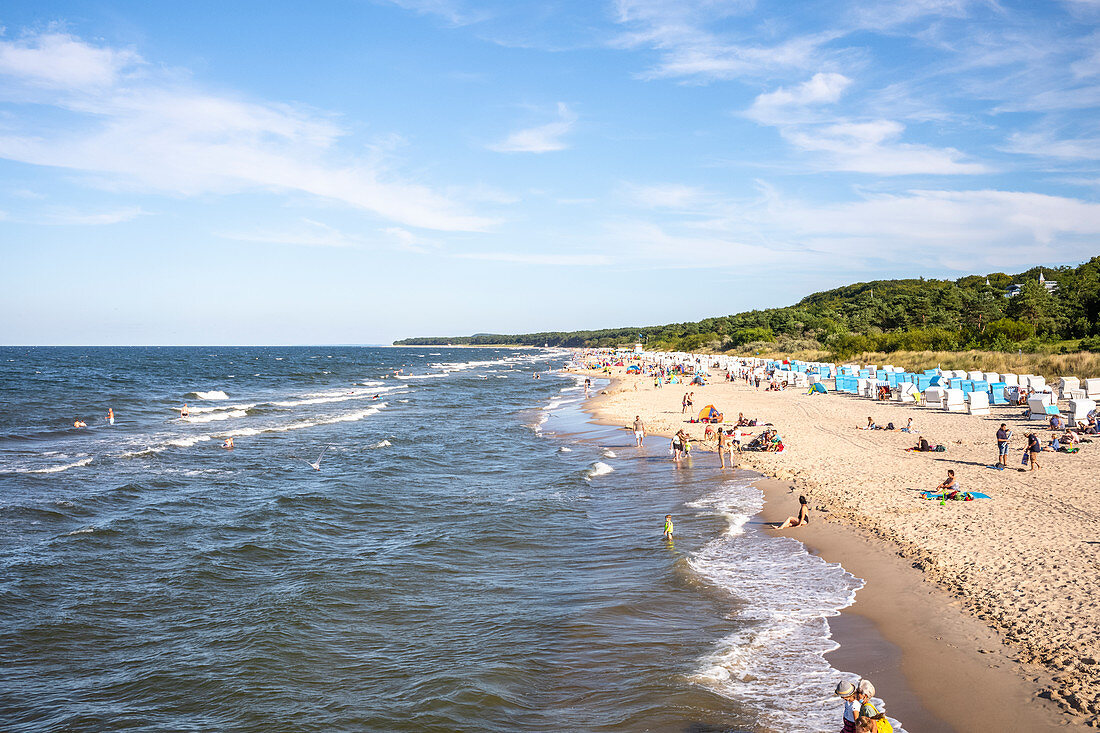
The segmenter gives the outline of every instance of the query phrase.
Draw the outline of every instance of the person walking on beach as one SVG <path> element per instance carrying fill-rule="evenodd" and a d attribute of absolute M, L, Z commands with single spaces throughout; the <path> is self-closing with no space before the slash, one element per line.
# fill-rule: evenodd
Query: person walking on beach
<path fill-rule="evenodd" d="M 633 424 L 633 430 L 637 447 L 642 447 L 645 434 L 645 423 L 641 420 L 640 415 L 637 415 Z"/>
<path fill-rule="evenodd" d="M 1030 466 L 1030 471 L 1034 471 L 1041 468 L 1038 461 L 1038 457 L 1042 450 L 1042 446 L 1040 441 L 1035 433 L 1031 433 L 1027 435 L 1028 441 L 1027 449 Z"/>
<path fill-rule="evenodd" d="M 733 467 L 732 449 L 730 444 L 729 431 L 723 431 L 720 427 L 717 431 L 718 449 L 720 460 L 720 467 L 725 469 L 725 457 L 729 453 L 731 461 L 731 467 Z"/>
<path fill-rule="evenodd" d="M 693 401 L 694 391 L 688 393 L 686 397 L 686 407 L 688 412 L 691 413 L 693 410 Z"/>
<path fill-rule="evenodd" d="M 673 538 L 674 525 L 670 514 L 665 516 L 664 531 L 663 535 L 665 540 L 671 541 Z"/>
<path fill-rule="evenodd" d="M 685 393 L 682 399 L 682 414 L 685 414 L 687 412 L 688 402 L 688 395 L 689 394 Z"/>
<path fill-rule="evenodd" d="M 996 438 L 998 450 L 998 461 L 997 466 L 998 470 L 1004 470 L 1007 466 L 1007 457 L 1010 437 L 1012 437 L 1012 432 L 1008 429 L 1006 424 L 1002 423 L 996 433 Z"/>

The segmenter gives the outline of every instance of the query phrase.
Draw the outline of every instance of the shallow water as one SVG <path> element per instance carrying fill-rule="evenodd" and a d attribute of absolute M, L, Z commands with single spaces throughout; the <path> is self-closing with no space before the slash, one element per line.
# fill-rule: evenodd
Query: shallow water
<path fill-rule="evenodd" d="M 832 647 L 825 618 L 849 602 L 860 581 L 810 555 L 796 541 L 766 536 L 748 520 L 762 501 L 748 475 L 720 471 L 701 455 L 677 470 L 659 438 L 636 450 L 630 432 L 590 425 L 579 410 L 584 391 L 574 378 L 544 371 L 564 363 L 564 354 L 535 349 L 218 348 L 164 349 L 0 349 L 0 379 L 6 404 L 0 412 L 0 647 L 6 675 L 0 690 L 0 722 L 5 730 L 252 730 L 813 731 L 837 728 L 839 707 L 829 694 L 839 675 L 820 656 Z M 665 513 L 676 517 L 675 543 L 660 538 Z M 103 418 L 109 405 L 118 417 L 112 427 Z M 225 436 L 235 437 L 234 451 L 220 448 Z M 78 416 L 91 427 L 69 428 Z"/>

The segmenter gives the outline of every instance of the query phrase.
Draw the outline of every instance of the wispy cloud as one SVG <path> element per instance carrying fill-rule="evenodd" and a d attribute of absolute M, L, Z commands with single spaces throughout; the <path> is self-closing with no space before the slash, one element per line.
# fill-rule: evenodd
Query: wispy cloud
<path fill-rule="evenodd" d="M 765 75 L 781 70 L 808 69 L 819 66 L 823 58 L 823 46 L 836 37 L 836 33 L 828 32 L 796 35 L 769 45 L 754 42 L 752 29 L 743 27 L 740 34 L 720 35 L 710 30 L 719 20 L 745 13 L 753 8 L 754 2 L 713 3 L 706 0 L 680 0 L 673 2 L 658 0 L 617 0 L 617 21 L 628 30 L 613 40 L 612 45 L 622 48 L 652 48 L 658 52 L 658 62 L 643 74 L 643 78 L 694 78 L 701 81 Z"/>
<path fill-rule="evenodd" d="M 965 154 L 953 148 L 937 148 L 915 144 L 902 143 L 898 140 L 905 128 L 901 123 L 889 120 L 877 120 L 866 122 L 846 122 L 811 128 L 784 129 L 781 134 L 792 144 L 805 151 L 823 154 L 825 158 L 824 167 L 829 169 L 883 175 L 937 174 L 942 175 L 975 174 L 991 172 L 991 168 L 981 163 L 965 162 Z"/>
<path fill-rule="evenodd" d="M 576 116 L 565 103 L 559 102 L 557 106 L 558 120 L 542 125 L 517 131 L 511 134 L 502 141 L 488 146 L 492 150 L 499 152 L 525 152 L 540 153 L 564 150 L 569 147 L 562 138 L 572 130 L 577 120 Z"/>
<path fill-rule="evenodd" d="M 30 36 L 18 42 L 0 41 L 0 57 L 10 59 L 0 70 L 12 85 L 48 86 L 38 103 L 72 112 L 75 120 L 61 128 L 40 124 L 29 110 L 0 134 L 0 157 L 40 166 L 64 168 L 105 177 L 137 189 L 183 195 L 253 191 L 307 194 L 356 207 L 400 224 L 438 230 L 485 230 L 495 222 L 471 213 L 425 184 L 398 179 L 377 161 L 353 158 L 337 148 L 347 133 L 332 117 L 312 109 L 280 103 L 250 101 L 211 93 L 165 78 L 148 75 L 129 77 L 126 72 L 141 62 L 136 54 L 95 46 L 68 36 Z M 50 52 L 60 46 L 69 61 L 59 65 Z M 89 70 L 79 72 L 80 60 L 88 60 Z"/>
<path fill-rule="evenodd" d="M 81 89 L 110 87 L 124 70 L 137 68 L 144 62 L 135 51 L 92 46 L 68 34 L 55 32 L 48 32 L 37 35 L 28 35 L 16 41 L 0 41 L 0 74 L 17 78 L 28 84 L 59 89 Z"/>
<path fill-rule="evenodd" d="M 627 185 L 626 190 L 628 199 L 634 204 L 643 208 L 656 208 L 681 209 L 697 206 L 705 196 L 705 192 L 699 187 L 673 183 L 671 184 L 645 185 Z"/>
<path fill-rule="evenodd" d="M 1100 138 L 1057 139 L 1047 134 L 1035 133 L 1012 133 L 1003 149 L 1008 152 L 1067 160 L 1100 160 Z"/>

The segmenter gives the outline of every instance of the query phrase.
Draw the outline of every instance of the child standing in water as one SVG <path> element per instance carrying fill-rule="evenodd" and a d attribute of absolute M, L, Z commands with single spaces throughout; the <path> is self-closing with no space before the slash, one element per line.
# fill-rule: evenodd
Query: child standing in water
<path fill-rule="evenodd" d="M 665 516 L 664 533 L 664 539 L 669 540 L 673 540 L 673 533 L 674 527 L 672 519 L 670 514 Z"/>

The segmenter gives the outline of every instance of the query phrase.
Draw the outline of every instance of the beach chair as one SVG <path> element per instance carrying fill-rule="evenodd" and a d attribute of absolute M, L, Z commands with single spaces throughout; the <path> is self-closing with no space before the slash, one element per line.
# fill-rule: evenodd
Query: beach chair
<path fill-rule="evenodd" d="M 1029 417 L 1033 418 L 1037 416 L 1055 415 L 1059 414 L 1057 405 L 1052 404 L 1053 395 L 1049 393 L 1037 393 L 1028 398 Z"/>
<path fill-rule="evenodd" d="M 1085 384 L 1086 398 L 1091 399 L 1100 399 L 1100 379 L 1086 379 Z"/>
<path fill-rule="evenodd" d="M 1068 394 L 1072 391 L 1080 391 L 1080 380 L 1075 377 L 1062 377 L 1059 381 L 1059 385 L 1058 389 L 1059 399 L 1065 400 L 1076 398 Z"/>
<path fill-rule="evenodd" d="M 1078 422 L 1083 422 L 1087 421 L 1089 412 L 1096 409 L 1096 403 L 1093 399 L 1073 399 L 1069 400 L 1069 414 L 1068 418 L 1071 426 L 1076 426 Z"/>
<path fill-rule="evenodd" d="M 994 382 L 989 385 L 990 398 L 992 406 L 1008 405 L 1009 401 L 1006 396 L 1006 385 L 1002 382 Z"/>
<path fill-rule="evenodd" d="M 973 391 L 966 395 L 967 401 L 967 410 L 969 414 L 976 415 L 990 415 L 989 395 L 986 391 Z"/>
<path fill-rule="evenodd" d="M 901 384 L 894 394 L 895 401 L 905 403 L 909 403 L 916 402 L 919 396 L 915 385 L 909 381 Z"/>
<path fill-rule="evenodd" d="M 1001 375 L 1003 382 L 1009 387 L 1015 387 L 1019 385 L 1018 378 L 1016 374 L 1006 373 Z"/>
<path fill-rule="evenodd" d="M 947 390 L 941 387 L 933 386 L 923 390 L 925 403 L 926 407 L 933 407 L 941 409 L 944 407 L 945 394 Z"/>
<path fill-rule="evenodd" d="M 966 402 L 965 393 L 960 389 L 949 388 L 945 391 L 943 405 L 944 410 L 950 412 L 961 412 L 966 410 Z"/>
<path fill-rule="evenodd" d="M 966 375 L 966 379 L 973 381 L 984 381 L 984 373 L 980 371 L 968 371 Z"/>
<path fill-rule="evenodd" d="M 989 383 L 994 383 L 1002 381 L 999 374 L 991 372 L 986 372 L 983 376 L 983 380 Z"/>

